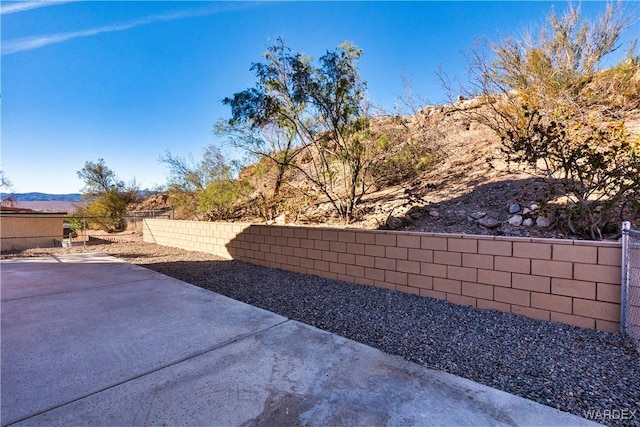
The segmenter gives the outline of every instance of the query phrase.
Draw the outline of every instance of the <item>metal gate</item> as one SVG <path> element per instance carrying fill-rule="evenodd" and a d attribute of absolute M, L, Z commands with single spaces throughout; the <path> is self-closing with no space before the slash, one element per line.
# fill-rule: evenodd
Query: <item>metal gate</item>
<path fill-rule="evenodd" d="M 640 351 L 640 230 L 631 229 L 630 222 L 626 221 L 622 225 L 622 284 L 621 307 L 621 330 L 622 334 L 628 336 Z"/>

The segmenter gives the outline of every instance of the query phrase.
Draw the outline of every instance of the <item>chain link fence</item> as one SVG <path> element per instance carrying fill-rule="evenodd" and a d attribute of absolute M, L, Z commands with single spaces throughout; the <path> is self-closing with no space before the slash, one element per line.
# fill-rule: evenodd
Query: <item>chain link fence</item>
<path fill-rule="evenodd" d="M 622 334 L 628 336 L 640 351 L 640 230 L 631 229 L 629 222 L 624 222 L 622 229 L 622 255 L 623 259 L 622 266 L 622 273 L 621 324 Z"/>
<path fill-rule="evenodd" d="M 173 209 L 137 211 L 126 212 L 121 218 L 92 216 L 67 216 L 63 214 L 33 213 L 2 215 L 2 235 L 0 239 L 0 254 L 16 254 L 29 249 L 37 249 L 82 246 L 130 241 L 132 236 L 142 234 L 142 226 L 144 218 L 155 218 L 174 219 Z M 121 233 L 109 233 L 101 230 L 107 229 L 121 229 Z"/>

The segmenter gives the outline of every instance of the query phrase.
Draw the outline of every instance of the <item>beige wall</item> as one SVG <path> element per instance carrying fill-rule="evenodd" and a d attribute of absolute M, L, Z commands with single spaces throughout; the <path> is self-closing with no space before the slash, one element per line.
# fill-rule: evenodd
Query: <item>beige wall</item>
<path fill-rule="evenodd" d="M 45 213 L 24 213 L 0 212 L 0 231 L 1 237 L 0 250 L 5 251 L 21 250 L 38 247 L 52 247 L 56 241 L 62 241 L 63 235 L 63 214 Z"/>
<path fill-rule="evenodd" d="M 453 303 L 520 314 L 528 317 L 615 332 L 620 331 L 621 244 L 617 242 L 595 242 L 425 233 L 260 225 L 160 220 L 145 220 L 144 240 L 158 244 L 205 252 L 261 265 L 355 283 L 380 287 L 449 301 Z"/>

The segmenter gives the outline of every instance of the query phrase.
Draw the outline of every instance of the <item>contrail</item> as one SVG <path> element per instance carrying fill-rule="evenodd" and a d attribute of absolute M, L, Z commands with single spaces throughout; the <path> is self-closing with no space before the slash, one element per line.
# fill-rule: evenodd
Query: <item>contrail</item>
<path fill-rule="evenodd" d="M 2 43 L 2 56 L 23 51 L 31 50 L 53 44 L 64 42 L 76 38 L 93 36 L 99 34 L 127 30 L 136 27 L 162 21 L 169 21 L 191 17 L 208 15 L 220 12 L 238 9 L 250 6 L 252 4 L 240 4 L 229 7 L 213 7 L 191 10 L 185 10 L 164 14 L 155 15 L 132 21 L 84 30 L 40 36 L 30 37 L 7 41 Z"/>
<path fill-rule="evenodd" d="M 53 0 L 51 1 L 30 1 L 20 2 L 8 5 L 0 5 L 0 15 L 4 15 L 14 13 L 21 12 L 42 7 L 53 6 L 71 2 L 76 0 Z"/>

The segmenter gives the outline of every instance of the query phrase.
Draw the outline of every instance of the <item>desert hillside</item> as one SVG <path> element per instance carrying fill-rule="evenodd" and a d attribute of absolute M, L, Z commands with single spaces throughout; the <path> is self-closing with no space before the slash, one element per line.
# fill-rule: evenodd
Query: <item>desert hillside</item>
<path fill-rule="evenodd" d="M 509 236 L 569 238 L 574 237 L 562 221 L 542 209 L 546 202 L 543 195 L 544 182 L 506 163 L 499 153 L 500 140 L 491 129 L 469 118 L 468 111 L 478 107 L 474 100 L 461 100 L 453 105 L 427 107 L 410 116 L 378 119 L 378 127 L 387 128 L 401 125 L 409 135 L 420 131 L 430 139 L 429 143 L 438 158 L 429 169 L 416 176 L 372 191 L 364 197 L 354 221 L 348 227 Z M 304 187 L 294 176 L 288 177 L 293 186 L 298 186 L 298 193 L 293 193 L 289 202 L 290 210 L 270 221 L 280 224 L 307 224 L 344 227 L 344 223 L 331 214 L 331 206 L 320 198 L 301 202 L 300 188 Z M 640 137 L 640 109 L 624 112 L 622 119 L 634 139 Z M 254 188 L 272 185 L 270 174 L 255 175 L 256 164 L 246 168 L 242 173 L 252 179 Z M 134 208 L 139 209 L 157 209 L 170 205 L 170 199 L 165 196 L 154 196 Z M 246 222 L 266 222 L 254 210 L 247 208 L 234 220 Z M 619 236 L 619 222 L 605 226 L 604 238 L 616 240 Z M 640 213 L 626 211 L 626 218 L 632 220 L 635 226 L 640 226 Z"/>

